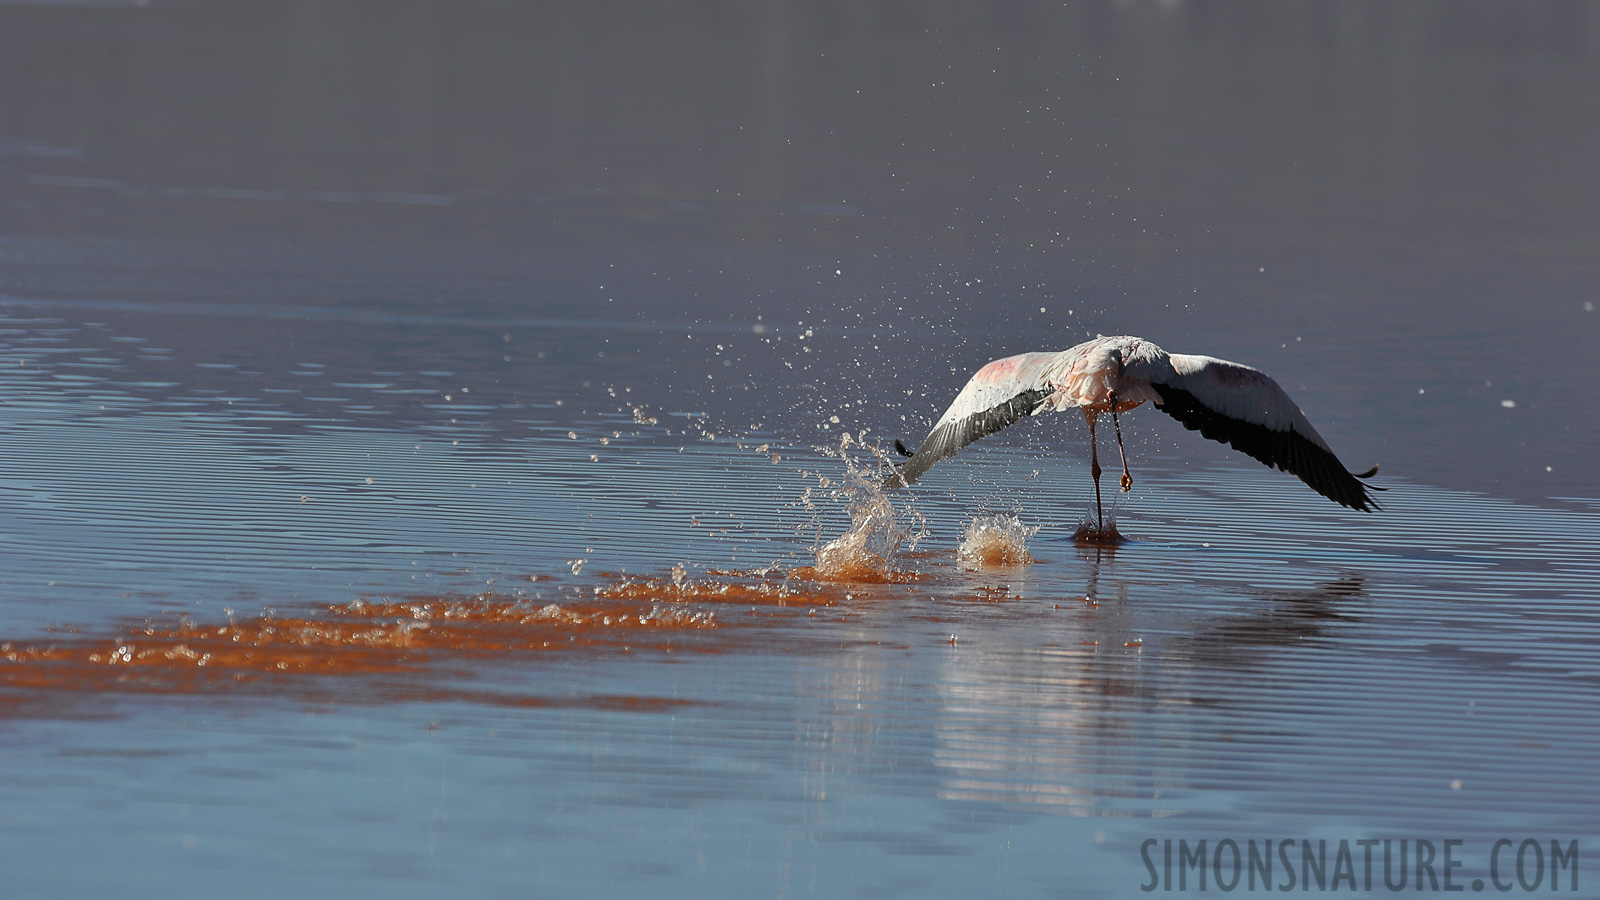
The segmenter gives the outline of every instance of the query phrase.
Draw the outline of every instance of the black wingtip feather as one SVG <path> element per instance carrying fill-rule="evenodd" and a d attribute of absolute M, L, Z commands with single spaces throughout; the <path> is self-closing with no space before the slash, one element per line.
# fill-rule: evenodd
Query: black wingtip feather
<path fill-rule="evenodd" d="M 1158 407 L 1191 430 L 1199 431 L 1204 437 L 1227 444 L 1267 465 L 1293 474 L 1318 493 L 1344 506 L 1361 511 L 1376 511 L 1380 508 L 1369 491 L 1383 489 L 1365 484 L 1360 480 L 1376 474 L 1377 467 L 1359 475 L 1348 471 L 1335 455 L 1303 436 L 1291 431 L 1274 431 L 1266 427 L 1231 418 L 1204 406 L 1189 392 L 1163 384 L 1151 384 L 1163 400 Z"/>

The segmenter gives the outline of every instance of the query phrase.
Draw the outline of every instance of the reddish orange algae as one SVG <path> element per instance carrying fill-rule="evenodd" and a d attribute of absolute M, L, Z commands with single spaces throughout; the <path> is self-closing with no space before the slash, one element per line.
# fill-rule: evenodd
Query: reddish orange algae
<path fill-rule="evenodd" d="M 153 620 L 110 629 L 98 636 L 75 629 L 34 640 L 0 642 L 0 712 L 17 705 L 20 694 L 109 692 L 182 693 L 222 689 L 269 679 L 277 687 L 295 676 L 375 676 L 420 671 L 426 666 L 453 660 L 501 658 L 524 653 L 599 649 L 717 652 L 727 641 L 690 640 L 693 634 L 709 634 L 730 623 L 718 618 L 715 607 L 832 607 L 848 598 L 847 585 L 798 581 L 786 574 L 711 571 L 703 580 L 685 579 L 680 570 L 673 579 L 611 577 L 602 585 L 558 591 L 554 602 L 493 594 L 354 601 L 294 615 L 266 614 L 206 625 L 183 619 L 167 625 Z M 549 705 L 547 698 L 512 697 L 491 692 L 443 692 L 414 683 L 401 693 L 408 700 L 455 698 L 518 705 Z M 609 698 L 615 708 L 655 708 L 641 698 Z"/>
<path fill-rule="evenodd" d="M 525 652 L 607 647 L 620 650 L 673 649 L 690 633 L 711 631 L 719 625 L 712 613 L 679 602 L 647 602 L 655 598 L 572 600 L 548 604 L 500 595 L 358 602 L 301 615 L 265 614 L 221 624 L 147 622 L 118 628 L 103 636 L 67 633 L 36 640 L 0 642 L 0 686 L 14 704 L 17 692 L 191 692 L 296 675 L 368 676 L 417 670 L 428 664 L 454 659 L 504 656 Z"/>
<path fill-rule="evenodd" d="M 822 584 L 901 584 L 914 583 L 924 580 L 925 576 L 916 573 L 880 568 L 870 565 L 864 564 L 859 566 L 835 567 L 826 571 L 820 571 L 813 567 L 799 567 L 791 572 L 793 577 Z"/>

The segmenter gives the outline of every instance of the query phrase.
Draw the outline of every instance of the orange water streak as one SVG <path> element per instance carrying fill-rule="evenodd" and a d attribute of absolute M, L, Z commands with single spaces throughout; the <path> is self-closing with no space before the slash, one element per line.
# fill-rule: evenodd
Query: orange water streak
<path fill-rule="evenodd" d="M 0 642 L 0 715 L 55 710 L 51 697 L 122 693 L 167 694 L 214 693 L 256 684 L 311 699 L 329 694 L 332 677 L 363 680 L 361 699 L 410 701 L 452 699 L 517 706 L 545 706 L 557 703 L 549 698 L 433 687 L 423 676 L 441 663 L 577 650 L 718 652 L 728 646 L 728 637 L 714 638 L 733 624 L 718 615 L 718 608 L 793 607 L 799 609 L 835 606 L 850 598 L 845 585 L 809 582 L 793 573 L 712 571 L 704 579 L 616 578 L 595 587 L 558 591 L 560 603 L 493 594 L 368 600 L 324 607 L 298 615 L 265 614 L 216 624 L 147 621 L 83 634 L 84 628 L 59 631 L 38 640 Z M 658 709 L 648 698 L 589 698 L 583 702 L 603 708 Z"/>
<path fill-rule="evenodd" d="M 70 632 L 37 640 L 0 642 L 0 712 L 43 694 L 146 693 L 193 693 L 270 680 L 279 685 L 310 675 L 357 677 L 413 672 L 439 661 L 601 647 L 631 650 L 707 649 L 685 641 L 693 633 L 714 631 L 720 624 L 713 613 L 675 600 L 641 595 L 625 599 L 600 598 L 545 604 L 494 595 L 355 602 L 299 616 L 269 614 L 225 624 L 147 623 L 120 627 L 101 637 Z M 506 698 L 485 695 L 486 701 L 507 702 Z"/>

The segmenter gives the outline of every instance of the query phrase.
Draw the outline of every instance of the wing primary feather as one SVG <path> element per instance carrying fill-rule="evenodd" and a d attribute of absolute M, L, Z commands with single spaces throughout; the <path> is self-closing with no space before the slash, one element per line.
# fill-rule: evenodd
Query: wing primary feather
<path fill-rule="evenodd" d="M 1320 494 L 1344 506 L 1362 511 L 1379 509 L 1369 490 L 1377 489 L 1358 480 L 1375 474 L 1377 468 L 1359 475 L 1349 472 L 1332 452 L 1293 430 L 1280 431 L 1225 415 L 1204 405 L 1190 391 L 1160 383 L 1151 383 L 1162 400 L 1158 407 L 1190 430 L 1198 431 L 1206 438 L 1227 444 L 1267 465 L 1294 475 Z"/>
<path fill-rule="evenodd" d="M 1001 430 L 1034 413 L 1042 402 L 1053 392 L 1049 389 L 1034 389 L 1025 391 L 1000 404 L 957 421 L 935 428 L 925 439 L 914 454 L 885 479 L 882 486 L 885 492 L 909 486 L 939 461 L 954 455 L 967 445 L 983 437 Z"/>

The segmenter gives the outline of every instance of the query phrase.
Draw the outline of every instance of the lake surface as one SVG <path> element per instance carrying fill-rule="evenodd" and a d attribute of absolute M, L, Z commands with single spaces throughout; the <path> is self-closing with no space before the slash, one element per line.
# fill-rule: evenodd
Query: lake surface
<path fill-rule="evenodd" d="M 17 896 L 979 896 L 1119 897 L 1198 887 L 1177 856 L 1207 840 L 1209 891 L 1239 871 L 1219 845 L 1292 841 L 1270 880 L 1301 890 L 1318 847 L 1329 889 L 1384 892 L 1383 841 L 1409 843 L 1408 892 L 1421 881 L 1593 895 L 1591 864 L 1559 868 L 1554 851 L 1600 848 L 1600 482 L 1600 412 L 1590 390 L 1600 328 L 1600 14 L 1587 5 L 934 4 L 656 9 L 642 4 L 153 4 L 8 4 L 0 12 L 0 869 Z M 1072 414 L 1029 420 L 939 465 L 878 524 L 883 564 L 831 573 L 817 555 L 874 502 L 872 449 L 919 441 L 975 368 L 1010 352 L 1065 348 L 1101 332 L 1255 364 L 1277 377 L 1352 470 L 1380 462 L 1381 513 L 1353 513 L 1146 408 L 1123 416 L 1134 489 L 1106 494 L 1126 543 L 1082 547 L 1072 534 L 1093 511 L 1086 427 Z M 997 516 L 1028 561 L 971 562 L 967 529 Z"/>

